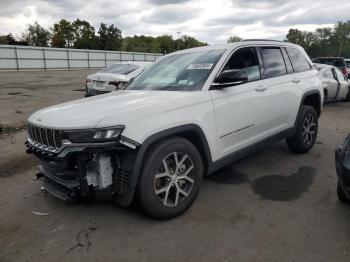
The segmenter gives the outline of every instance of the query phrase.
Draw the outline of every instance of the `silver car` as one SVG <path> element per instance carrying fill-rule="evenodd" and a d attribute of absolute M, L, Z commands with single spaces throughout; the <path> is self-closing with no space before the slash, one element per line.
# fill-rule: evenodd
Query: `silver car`
<path fill-rule="evenodd" d="M 315 66 L 319 72 L 319 76 L 321 77 L 324 91 L 324 102 L 333 101 L 339 101 L 343 100 L 350 101 L 350 88 L 349 81 L 345 78 L 343 74 L 337 67 L 329 65 L 324 64 L 320 64 L 314 63 Z"/>
<path fill-rule="evenodd" d="M 152 62 L 139 62 L 131 61 L 129 62 L 121 62 L 113 64 L 93 74 L 87 76 L 86 83 L 86 97 L 101 94 L 107 93 L 115 90 L 122 89 L 129 83 L 129 81 L 136 77 L 152 64 Z"/>

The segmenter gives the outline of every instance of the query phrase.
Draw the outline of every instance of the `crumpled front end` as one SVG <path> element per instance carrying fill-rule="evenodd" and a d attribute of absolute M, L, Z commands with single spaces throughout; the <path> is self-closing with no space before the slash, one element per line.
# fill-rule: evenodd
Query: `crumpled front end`
<path fill-rule="evenodd" d="M 134 189 L 131 184 L 131 180 L 133 169 L 133 165 L 138 151 L 139 145 L 135 142 L 122 136 L 120 136 L 110 141 L 76 143 L 71 141 L 64 130 L 51 129 L 31 124 L 28 124 L 28 139 L 25 144 L 27 148 L 27 153 L 36 155 L 40 159 L 39 173 L 43 178 L 44 188 L 51 194 L 67 202 L 73 202 L 80 199 L 86 199 L 97 198 L 102 195 L 112 197 L 118 203 L 125 206 L 129 205 L 133 197 Z"/>
<path fill-rule="evenodd" d="M 341 147 L 336 150 L 335 155 L 336 171 L 339 178 L 340 183 L 344 192 L 349 199 L 350 199 L 350 135 L 348 135 L 348 136 L 343 143 Z"/>

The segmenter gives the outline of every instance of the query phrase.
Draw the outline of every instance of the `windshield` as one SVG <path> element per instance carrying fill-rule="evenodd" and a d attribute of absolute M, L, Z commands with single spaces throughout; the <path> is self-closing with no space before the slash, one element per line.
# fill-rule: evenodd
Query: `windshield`
<path fill-rule="evenodd" d="M 350 67 L 350 60 L 348 61 L 346 61 L 346 66 L 349 67 Z"/>
<path fill-rule="evenodd" d="M 200 90 L 218 61 L 221 57 L 225 50 L 225 49 L 209 50 L 190 53 L 185 53 L 166 56 L 156 63 L 136 79 L 127 89 L 136 90 L 158 90 L 181 91 L 193 91 Z"/>
<path fill-rule="evenodd" d="M 125 75 L 129 74 L 138 68 L 139 68 L 139 66 L 132 64 L 112 64 L 106 68 L 99 71 L 99 72 L 104 73 L 112 73 L 116 74 Z"/>

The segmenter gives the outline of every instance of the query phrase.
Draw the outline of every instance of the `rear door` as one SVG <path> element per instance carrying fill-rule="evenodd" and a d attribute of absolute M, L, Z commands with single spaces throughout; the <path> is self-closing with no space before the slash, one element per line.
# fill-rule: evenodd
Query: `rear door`
<path fill-rule="evenodd" d="M 341 100 L 345 99 L 349 91 L 349 84 L 347 80 L 345 80 L 345 78 L 341 71 L 337 68 L 334 68 L 334 72 L 337 78 L 339 84 L 339 88 L 338 93 L 335 99 L 340 100 Z"/>
<path fill-rule="evenodd" d="M 339 86 L 339 85 L 338 81 L 336 77 L 336 73 L 334 72 L 334 68 L 326 68 L 324 71 L 323 83 L 325 91 L 325 96 L 326 100 L 334 100 L 336 97 L 338 92 Z"/>
<path fill-rule="evenodd" d="M 285 50 L 278 47 L 273 46 L 271 47 L 260 47 L 260 51 L 264 67 L 264 85 L 268 86 L 270 93 L 270 137 L 290 128 L 293 125 L 300 102 L 300 90 L 298 86 L 300 79 L 296 74 L 292 74 L 293 70 L 290 60 L 286 56 Z"/>

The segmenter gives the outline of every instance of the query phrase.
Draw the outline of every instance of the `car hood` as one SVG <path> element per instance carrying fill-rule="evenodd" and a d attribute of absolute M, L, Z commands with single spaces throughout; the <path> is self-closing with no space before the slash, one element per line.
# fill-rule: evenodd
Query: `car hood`
<path fill-rule="evenodd" d="M 107 118 L 117 125 L 126 125 L 130 121 L 137 121 L 137 119 L 148 117 L 165 112 L 208 101 L 209 97 L 205 91 L 182 92 L 178 91 L 151 91 L 129 90 L 121 90 L 112 93 L 76 100 L 42 109 L 36 112 L 29 117 L 28 121 L 37 125 L 51 128 L 62 129 L 77 129 L 103 127 L 103 120 Z"/>

